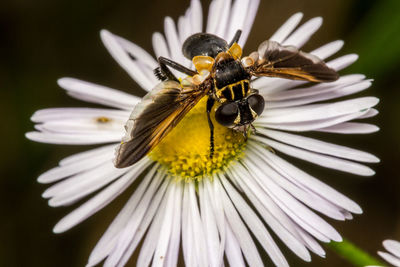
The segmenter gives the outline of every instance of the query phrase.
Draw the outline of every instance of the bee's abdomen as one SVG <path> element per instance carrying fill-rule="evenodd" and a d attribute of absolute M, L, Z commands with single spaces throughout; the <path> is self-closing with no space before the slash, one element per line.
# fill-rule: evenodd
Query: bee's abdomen
<path fill-rule="evenodd" d="M 216 95 L 220 100 L 234 101 L 242 99 L 247 96 L 249 89 L 249 80 L 242 80 L 235 83 L 229 84 L 222 88 L 216 88 Z"/>

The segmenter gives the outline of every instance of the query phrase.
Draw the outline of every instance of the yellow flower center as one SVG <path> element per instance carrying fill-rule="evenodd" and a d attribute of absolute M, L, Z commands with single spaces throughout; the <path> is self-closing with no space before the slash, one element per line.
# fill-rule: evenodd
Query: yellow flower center
<path fill-rule="evenodd" d="M 211 116 L 214 126 L 214 153 L 212 158 L 210 158 L 210 131 L 207 119 L 206 106 L 207 97 L 204 97 L 181 121 L 152 151 L 148 156 L 153 160 L 159 162 L 173 176 L 187 180 L 199 180 L 214 173 L 225 169 L 232 161 L 241 157 L 246 144 L 245 139 L 241 133 L 218 124 L 214 119 L 214 115 L 212 112 Z"/>

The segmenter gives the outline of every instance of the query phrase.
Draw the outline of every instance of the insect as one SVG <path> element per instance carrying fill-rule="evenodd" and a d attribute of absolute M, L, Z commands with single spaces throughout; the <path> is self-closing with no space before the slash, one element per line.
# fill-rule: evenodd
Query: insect
<path fill-rule="evenodd" d="M 215 120 L 220 124 L 241 132 L 246 136 L 254 120 L 263 112 L 265 104 L 263 97 L 258 94 L 258 90 L 251 88 L 250 82 L 252 77 L 275 77 L 315 82 L 330 82 L 338 79 L 338 73 L 329 67 L 319 58 L 311 54 L 299 50 L 293 46 L 284 46 L 274 41 L 265 41 L 259 45 L 258 50 L 242 58 L 242 49 L 237 43 L 242 33 L 239 29 L 229 44 L 223 39 L 212 34 L 204 33 L 197 33 L 187 38 L 183 45 L 182 50 L 184 56 L 191 60 L 196 70 L 190 69 L 164 57 L 158 57 L 159 68 L 155 69 L 155 75 L 162 81 L 153 90 L 149 92 L 135 108 L 125 126 L 126 134 L 117 149 L 114 163 L 117 168 L 127 167 L 135 163 L 151 151 L 181 120 L 203 97 L 207 97 L 206 113 L 210 130 L 210 158 L 213 154 L 214 148 L 213 124 L 210 115 L 215 103 L 220 103 L 215 112 Z M 169 68 L 174 69 L 189 76 L 180 82 Z"/>

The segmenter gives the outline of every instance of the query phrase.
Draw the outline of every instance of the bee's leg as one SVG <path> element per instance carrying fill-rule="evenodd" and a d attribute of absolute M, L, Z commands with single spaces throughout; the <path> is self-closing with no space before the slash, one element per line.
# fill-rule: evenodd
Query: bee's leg
<path fill-rule="evenodd" d="M 257 132 L 257 131 L 253 124 L 250 124 L 253 134 L 256 134 Z"/>
<path fill-rule="evenodd" d="M 247 125 L 244 125 L 244 129 L 242 133 L 245 140 L 243 141 L 247 141 L 248 137 L 248 129 Z"/>
<path fill-rule="evenodd" d="M 168 79 L 171 80 L 178 81 L 178 80 L 173 73 L 169 70 L 168 66 L 190 76 L 197 74 L 197 72 L 190 69 L 180 64 L 169 59 L 163 57 L 159 57 L 158 60 L 160 67 L 155 69 L 154 72 L 157 78 L 158 78 L 163 81 Z"/>
<path fill-rule="evenodd" d="M 213 158 L 214 148 L 214 127 L 210 116 L 211 110 L 215 102 L 214 98 L 212 96 L 208 96 L 207 105 L 206 104 L 207 112 L 207 117 L 210 130 L 210 158 Z"/>
<path fill-rule="evenodd" d="M 229 44 L 228 47 L 230 47 L 235 43 L 237 43 L 240 38 L 242 31 L 239 29 L 238 29 L 235 34 L 233 38 Z"/>

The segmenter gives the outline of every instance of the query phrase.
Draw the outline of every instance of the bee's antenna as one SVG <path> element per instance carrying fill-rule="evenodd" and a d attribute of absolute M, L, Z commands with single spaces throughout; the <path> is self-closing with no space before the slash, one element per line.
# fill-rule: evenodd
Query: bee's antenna
<path fill-rule="evenodd" d="M 228 46 L 229 48 L 235 43 L 237 43 L 240 38 L 242 31 L 239 29 L 238 29 L 235 34 L 233 38 L 229 44 Z"/>

